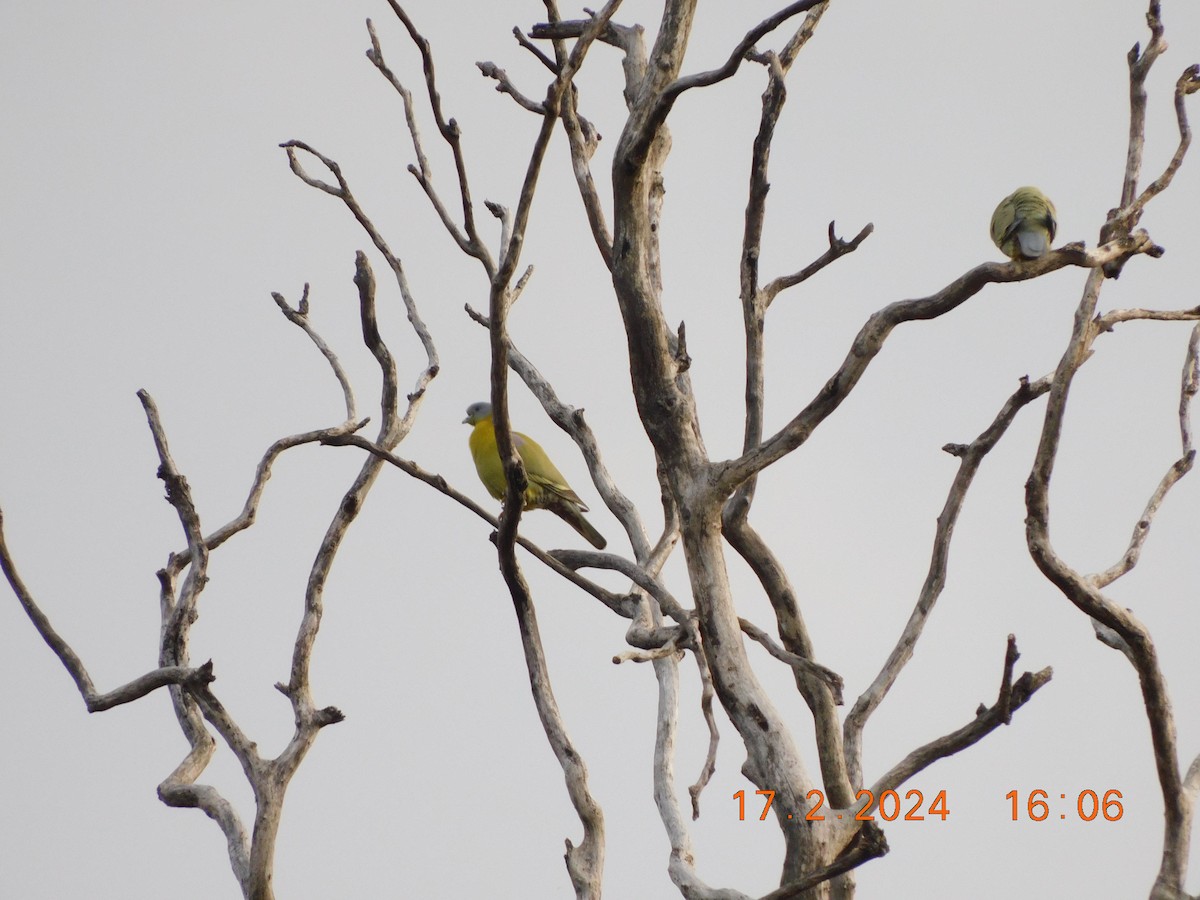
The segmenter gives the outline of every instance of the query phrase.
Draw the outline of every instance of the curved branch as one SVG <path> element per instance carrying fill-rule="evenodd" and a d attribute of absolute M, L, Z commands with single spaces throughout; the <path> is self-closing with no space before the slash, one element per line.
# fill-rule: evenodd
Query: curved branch
<path fill-rule="evenodd" d="M 499 520 L 465 494 L 450 486 L 443 477 L 428 471 L 411 461 L 398 456 L 366 438 L 355 434 L 331 436 L 321 442 L 333 446 L 350 446 L 359 447 L 449 497 L 472 512 L 495 528 L 499 529 Z M 539 561 L 601 602 L 611 610 L 626 618 L 632 618 L 635 608 L 626 598 L 615 594 L 585 578 L 559 560 L 560 555 L 567 555 L 562 551 L 545 551 L 518 534 L 517 543 L 536 557 Z M 589 557 L 610 555 L 586 552 Z"/>
<path fill-rule="evenodd" d="M 83 699 L 88 712 L 100 712 L 137 700 L 162 687 L 175 686 L 190 686 L 214 681 L 212 660 L 197 668 L 186 666 L 161 666 L 105 693 L 98 693 L 84 663 L 64 638 L 58 632 L 38 605 L 17 571 L 15 562 L 7 545 L 4 529 L 4 513 L 0 508 L 0 567 L 22 606 L 38 633 L 67 670 Z"/>
<path fill-rule="evenodd" d="M 367 425 L 368 419 L 356 421 L 357 415 L 354 396 L 347 377 L 337 357 L 308 321 L 309 291 L 306 283 L 298 309 L 291 308 L 279 293 L 271 295 L 285 316 L 305 332 L 326 358 L 342 388 L 346 406 L 347 419 L 339 425 L 288 436 L 273 442 L 258 463 L 249 493 L 241 511 L 234 519 L 205 537 L 204 542 L 210 552 L 238 533 L 247 529 L 255 523 L 259 506 L 275 462 L 286 450 L 309 443 L 318 443 L 339 435 L 352 433 Z M 174 577 L 190 563 L 188 551 L 171 554 L 166 568 Z"/>
<path fill-rule="evenodd" d="M 709 86 L 731 77 L 737 70 L 757 41 L 788 19 L 822 4 L 828 0 L 797 0 L 753 27 L 735 47 L 724 64 L 716 69 L 678 78 L 661 92 L 649 114 L 639 125 L 638 132 L 631 145 L 631 156 L 639 159 L 646 151 L 680 95 L 689 89 Z"/>
<path fill-rule="evenodd" d="M 739 623 L 743 632 L 764 647 L 770 655 L 793 668 L 796 674 L 815 678 L 823 683 L 829 690 L 836 705 L 841 705 L 843 701 L 842 695 L 844 680 L 836 672 L 809 659 L 783 649 L 770 635 L 747 620 L 739 616 Z"/>
<path fill-rule="evenodd" d="M 789 275 L 777 277 L 762 288 L 764 306 L 769 307 L 779 293 L 784 290 L 801 283 L 841 257 L 856 250 L 867 237 L 873 233 L 873 223 L 867 223 L 856 236 L 848 241 L 838 237 L 835 231 L 835 222 L 831 221 L 828 227 L 829 248 L 818 258 L 797 272 Z"/>
<path fill-rule="evenodd" d="M 1026 539 L 1030 554 L 1040 571 L 1082 612 L 1116 633 L 1138 676 L 1148 720 L 1159 782 L 1164 802 L 1164 832 L 1163 855 L 1155 889 L 1181 885 L 1186 865 L 1192 808 L 1182 790 L 1174 717 L 1165 679 L 1159 664 L 1156 649 L 1148 630 L 1129 611 L 1102 594 L 1098 586 L 1067 564 L 1052 546 L 1049 533 L 1049 488 L 1061 436 L 1067 399 L 1075 373 L 1087 357 L 1094 332 L 1092 320 L 1103 274 L 1095 270 L 1090 277 L 1077 311 L 1071 339 L 1055 373 L 1035 461 L 1026 486 Z"/>
<path fill-rule="evenodd" d="M 1167 48 L 1161 16 L 1161 5 L 1159 0 L 1151 0 L 1146 16 L 1147 24 L 1151 32 L 1151 38 L 1144 52 L 1139 54 L 1139 44 L 1135 43 L 1127 56 L 1130 73 L 1130 98 L 1131 112 L 1126 166 L 1121 198 L 1121 208 L 1128 208 L 1134 200 L 1143 157 L 1147 95 L 1145 89 L 1145 81 L 1154 62 Z"/>
<path fill-rule="evenodd" d="M 695 900 L 752 900 L 748 896 L 732 889 L 712 888 L 702 881 L 696 871 L 694 850 L 686 820 L 676 798 L 674 764 L 678 720 L 679 688 L 678 662 L 672 657 L 654 661 L 658 687 L 658 708 L 654 755 L 654 800 L 671 846 L 667 869 L 669 876 L 683 896 Z M 697 795 L 693 792 L 693 804 Z"/>
<path fill-rule="evenodd" d="M 1176 83 L 1175 106 L 1180 141 L 1174 155 L 1161 175 L 1137 197 L 1137 185 L 1140 177 L 1144 150 L 1147 97 L 1145 82 L 1152 65 L 1167 48 L 1159 0 L 1151 0 L 1146 16 L 1151 38 L 1144 53 L 1139 54 L 1139 45 L 1135 44 L 1127 56 L 1130 82 L 1130 118 L 1126 165 L 1119 207 L 1111 211 L 1099 234 L 1102 243 L 1127 234 L 1136 226 L 1147 203 L 1167 187 L 1180 166 L 1190 144 L 1191 133 L 1186 114 L 1185 97 L 1200 89 L 1200 66 L 1193 65 L 1184 71 Z M 1118 278 L 1127 259 L 1118 259 L 1105 266 L 1107 277 Z"/>
<path fill-rule="evenodd" d="M 526 110 L 540 115 L 543 111 L 540 103 L 529 98 L 520 91 L 511 80 L 506 71 L 490 61 L 480 61 L 475 64 L 482 75 L 497 82 L 495 89 L 498 93 L 508 94 L 520 106 Z"/>
<path fill-rule="evenodd" d="M 805 442 L 811 434 L 849 395 L 894 328 L 905 322 L 936 318 L 955 309 L 989 284 L 1028 280 L 1068 266 L 1086 267 L 1095 270 L 1109 262 L 1138 253 L 1161 255 L 1161 249 L 1152 243 L 1143 230 L 1125 238 L 1120 238 L 1094 250 L 1088 250 L 1078 244 L 1069 244 L 1035 260 L 1003 263 L 988 262 L 971 269 L 937 293 L 924 298 L 895 302 L 872 314 L 856 336 L 843 363 L 812 401 L 793 418 L 781 431 L 738 459 L 714 464 L 713 489 L 725 496 L 748 478 L 780 459 Z"/>
<path fill-rule="evenodd" d="M 400 291 L 408 319 L 426 354 L 426 365 L 418 375 L 414 389 L 407 396 L 407 406 L 403 414 L 392 421 L 385 412 L 385 427 L 395 429 L 394 439 L 397 443 L 407 436 L 414 424 L 428 386 L 440 371 L 439 357 L 432 336 L 422 318 L 409 286 L 402 262 L 392 251 L 374 224 L 361 207 L 354 196 L 337 163 L 302 141 L 289 141 L 279 145 L 285 149 L 293 172 L 305 182 L 342 200 L 384 258 L 392 271 Z M 310 153 L 323 163 L 333 174 L 338 182 L 336 188 L 309 176 L 302 168 L 296 154 L 297 149 Z M 384 390 L 392 392 L 393 400 L 398 396 L 394 363 L 390 363 L 390 377 L 385 373 Z M 382 346 L 382 341 L 368 341 L 368 346 L 378 358 L 377 348 Z M 484 247 L 481 261 L 487 266 L 491 266 Z M 372 298 L 371 315 L 374 316 L 374 302 Z"/>
<path fill-rule="evenodd" d="M 396 15 L 400 19 L 420 53 L 431 110 L 434 116 L 439 132 L 451 149 L 455 164 L 460 193 L 466 242 L 475 251 L 486 252 L 477 232 L 474 217 L 474 210 L 458 123 L 452 118 L 446 121 L 441 106 L 441 99 L 436 86 L 436 76 L 430 42 L 420 33 L 406 13 L 396 0 L 387 0 Z M 382 69 L 382 58 L 377 41 L 373 41 L 372 51 L 377 57 L 371 61 Z M 427 166 L 423 165 L 421 172 L 413 172 L 426 188 Z M 479 255 L 480 260 L 491 275 L 490 261 Z M 414 141 L 418 137 L 413 130 Z M 393 84 L 398 83 L 392 78 Z"/>
<path fill-rule="evenodd" d="M 160 462 L 158 474 L 166 486 L 168 502 L 176 509 L 187 540 L 189 567 L 182 586 L 176 591 L 175 576 L 167 567 L 159 571 L 161 631 L 159 645 L 159 665 L 175 667 L 188 665 L 188 644 L 191 624 L 196 620 L 196 601 L 207 580 L 208 549 L 203 539 L 199 518 L 187 483 L 172 459 L 157 407 L 148 392 L 140 389 L 137 394 L 145 412 Z M 241 820 L 229 802 L 213 787 L 193 784 L 207 766 L 215 749 L 215 740 L 204 727 L 201 714 L 207 711 L 200 691 L 185 691 L 179 686 L 172 686 L 169 691 L 176 719 L 190 747 L 188 755 L 158 787 L 158 795 L 166 806 L 198 807 L 217 823 L 225 836 L 232 869 L 244 890 L 253 876 L 253 844 Z M 226 731 L 227 743 L 248 776 L 259 763 L 257 752 L 234 732 Z"/>
<path fill-rule="evenodd" d="M 913 751 L 878 779 L 870 788 L 873 797 L 878 798 L 885 790 L 894 789 L 935 762 L 959 752 L 974 744 L 1002 725 L 1010 724 L 1012 713 L 1027 703 L 1037 691 L 1052 679 L 1053 671 L 1049 666 L 1035 673 L 1026 672 L 1013 683 L 1012 678 L 1013 665 L 1019 656 L 1013 635 L 1009 635 L 1002 681 L 996 703 L 989 707 L 980 706 L 973 721 L 962 728 L 934 740 Z M 864 813 L 873 807 L 864 807 Z"/>
<path fill-rule="evenodd" d="M 943 449 L 960 459 L 959 469 L 953 480 L 943 509 L 938 518 L 929 568 L 914 609 L 889 657 L 871 684 L 857 699 L 843 725 L 846 760 L 854 790 L 862 787 L 862 733 L 868 719 L 885 698 L 911 656 L 945 584 L 951 539 L 968 490 L 984 458 L 997 444 L 1022 408 L 1050 389 L 1051 377 L 1044 376 L 1032 384 L 1024 377 L 1017 391 L 1009 397 L 991 424 L 969 445 L 947 445 Z"/>
<path fill-rule="evenodd" d="M 1125 575 L 1136 566 L 1154 518 L 1170 489 L 1193 468 L 1196 452 L 1192 445 L 1191 403 L 1200 387 L 1200 324 L 1192 329 L 1182 371 L 1178 412 L 1182 447 L 1180 456 L 1162 477 L 1134 527 L 1130 541 L 1121 559 L 1103 572 L 1088 577 L 1097 588 L 1103 588 Z"/>

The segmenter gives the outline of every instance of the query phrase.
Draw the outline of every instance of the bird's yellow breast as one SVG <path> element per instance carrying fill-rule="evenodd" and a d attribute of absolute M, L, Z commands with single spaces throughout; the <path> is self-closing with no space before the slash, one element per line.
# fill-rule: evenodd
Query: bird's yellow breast
<path fill-rule="evenodd" d="M 524 509 L 542 508 L 561 498 L 577 505 L 586 512 L 585 507 L 540 446 L 526 435 L 513 431 L 513 440 L 526 471 L 529 482 L 523 497 Z M 498 449 L 493 421 L 490 416 L 475 424 L 469 437 L 469 447 L 480 479 L 493 497 L 503 499 L 508 487 Z"/>
<path fill-rule="evenodd" d="M 494 498 L 503 499 L 506 491 L 507 483 L 499 455 L 493 421 L 489 418 L 475 424 L 469 437 L 469 447 L 480 478 L 488 491 Z"/>

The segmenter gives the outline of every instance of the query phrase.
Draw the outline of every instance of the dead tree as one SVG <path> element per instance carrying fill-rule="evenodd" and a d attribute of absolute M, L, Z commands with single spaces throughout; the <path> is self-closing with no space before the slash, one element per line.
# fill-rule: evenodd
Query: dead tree
<path fill-rule="evenodd" d="M 1129 52 L 1131 110 L 1129 147 L 1119 202 L 1101 226 L 1098 247 L 1071 242 L 1034 261 L 978 264 L 930 295 L 888 303 L 867 318 L 836 370 L 778 432 L 765 434 L 765 318 L 776 297 L 857 250 L 874 230 L 869 223 L 847 240 L 829 223 L 828 246 L 796 271 L 765 278 L 758 270 L 768 196 L 768 164 L 790 69 L 817 30 L 829 0 L 798 0 L 750 28 L 716 69 L 685 74 L 696 0 L 665 0 L 655 41 L 647 47 L 642 27 L 618 22 L 619 0 L 582 19 L 563 19 L 554 0 L 544 0 L 548 20 L 514 36 L 549 72 L 543 98 L 535 99 L 493 62 L 477 63 L 483 76 L 540 122 L 516 205 L 482 204 L 500 225 L 498 242 L 484 238 L 459 124 L 442 109 L 431 46 L 396 0 L 387 0 L 421 59 L 428 112 L 455 163 L 450 202 L 432 175 L 418 123 L 418 104 L 388 63 L 372 22 L 368 58 L 401 98 L 416 161 L 408 168 L 453 243 L 482 269 L 489 309 L 466 312 L 489 332 L 491 399 L 509 489 L 498 519 L 438 475 L 397 454 L 441 365 L 400 260 L 365 211 L 338 163 L 301 140 L 284 143 L 291 169 L 307 184 L 336 198 L 353 215 L 391 272 L 425 356 L 409 393 L 402 399 L 397 366 L 376 321 L 376 281 L 366 254 L 358 252 L 355 276 L 363 341 L 379 364 L 382 403 L 375 437 L 366 437 L 349 377 L 310 322 L 308 289 L 295 307 L 275 293 L 280 311 L 313 340 L 342 388 L 346 418 L 326 428 L 281 438 L 264 453 L 242 512 L 228 524 L 206 533 L 186 479 L 171 459 L 162 418 L 148 392 L 139 392 L 185 544 L 158 573 L 162 624 L 158 667 L 109 692 L 97 691 L 84 665 L 25 586 L 0 532 L 0 564 L 35 627 L 72 676 L 90 712 L 103 711 L 166 687 L 191 752 L 158 788 L 168 806 L 199 808 L 218 824 L 228 844 L 231 867 L 245 898 L 272 898 L 273 855 L 286 787 L 323 727 L 343 720 L 337 707 L 316 705 L 309 671 L 327 580 L 343 539 L 382 470 L 397 468 L 492 524 L 501 575 L 512 600 L 536 710 L 562 771 L 584 837 L 567 845 L 566 864 L 578 898 L 602 896 L 605 819 L 553 693 L 532 597 L 516 547 L 629 622 L 629 650 L 616 660 L 651 663 L 659 689 L 654 796 L 670 846 L 668 874 L 685 898 L 746 898 L 738 889 L 709 887 L 674 792 L 681 661 L 689 657 L 704 688 L 703 714 L 712 734 L 706 763 L 691 791 L 693 817 L 715 762 L 718 735 L 714 696 L 745 748 L 744 774 L 769 800 L 785 841 L 775 899 L 854 896 L 853 869 L 888 851 L 873 815 L 885 793 L 898 791 L 918 773 L 1004 726 L 1052 676 L 1051 668 L 1017 674 L 1017 640 L 1009 635 L 996 698 L 955 730 L 915 747 L 883 772 L 867 775 L 863 762 L 863 729 L 911 658 L 944 586 L 951 539 L 965 497 L 983 461 L 1026 407 L 1047 398 L 1041 437 L 1026 489 L 1028 550 L 1041 571 L 1093 623 L 1098 639 L 1127 656 L 1142 689 L 1165 812 L 1162 862 L 1151 898 L 1182 898 L 1200 759 L 1181 766 L 1171 703 L 1151 634 L 1103 591 L 1135 566 L 1160 503 L 1195 462 L 1189 407 L 1198 387 L 1199 325 L 1187 345 L 1179 394 L 1180 454 L 1149 499 L 1122 558 L 1104 571 L 1085 575 L 1061 557 L 1051 540 L 1048 494 L 1072 380 L 1106 335 L 1131 320 L 1198 321 L 1200 308 L 1097 310 L 1101 289 L 1133 256 L 1163 254 L 1139 223 L 1146 206 L 1168 188 L 1191 142 L 1184 98 L 1200 88 L 1200 67 L 1185 69 L 1174 90 L 1180 142 L 1167 168 L 1146 187 L 1141 186 L 1148 71 L 1165 48 L 1159 1 L 1149 4 L 1150 42 Z M 755 527 L 752 518 L 758 475 L 800 447 L 847 399 L 897 326 L 944 316 L 993 284 L 1029 280 L 1069 266 L 1087 271 L 1073 331 L 1056 372 L 1021 382 L 973 441 L 943 448 L 960 461 L 937 524 L 929 568 L 907 624 L 872 682 L 841 717 L 844 684 L 832 660 L 819 660 L 783 556 Z M 749 73 L 765 79 L 760 122 L 752 147 L 739 274 L 746 363 L 742 454 L 717 460 L 706 451 L 683 324 L 673 327 L 664 315 L 661 240 L 671 113 L 686 93 Z M 214 663 L 193 666 L 188 648 L 211 553 L 252 525 L 274 461 L 288 449 L 315 442 L 362 455 L 362 467 L 340 501 L 312 563 L 295 640 L 290 679 L 276 686 L 291 704 L 296 730 L 282 754 L 267 759 L 216 697 Z M 564 401 L 512 339 L 506 321 L 533 270 L 521 260 L 534 199 L 553 133 L 561 126 L 595 249 L 608 270 L 626 336 L 632 396 L 656 461 L 664 515 L 653 523 L 621 492 L 581 411 Z M 597 492 L 625 532 L 630 552 L 546 551 L 518 535 L 526 473 L 513 443 L 508 411 L 510 370 L 581 449 Z M 600 136 L 582 109 L 574 78 L 598 53 L 620 54 L 627 119 L 611 153 L 612 198 L 602 197 L 591 174 Z M 747 657 L 747 637 L 790 669 L 817 732 L 815 774 Z M 198 783 L 219 739 L 234 753 L 255 795 L 255 821 L 246 824 L 217 790 Z M 771 628 L 740 617 L 726 569 L 728 547 L 748 564 L 775 614 Z M 665 584 L 662 569 L 678 546 L 687 565 L 687 588 Z M 627 593 L 613 593 L 586 573 L 613 570 L 632 582 Z M 821 807 L 825 812 L 800 828 L 789 818 Z M 759 49 L 783 29 L 792 30 L 776 49 Z M 313 159 L 331 174 L 309 174 Z"/>

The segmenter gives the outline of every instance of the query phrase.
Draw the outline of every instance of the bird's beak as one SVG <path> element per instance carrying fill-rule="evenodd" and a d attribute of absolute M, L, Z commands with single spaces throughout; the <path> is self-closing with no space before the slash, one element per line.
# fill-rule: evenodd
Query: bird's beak
<path fill-rule="evenodd" d="M 462 419 L 462 424 L 470 424 L 470 419 L 469 417 Z"/>

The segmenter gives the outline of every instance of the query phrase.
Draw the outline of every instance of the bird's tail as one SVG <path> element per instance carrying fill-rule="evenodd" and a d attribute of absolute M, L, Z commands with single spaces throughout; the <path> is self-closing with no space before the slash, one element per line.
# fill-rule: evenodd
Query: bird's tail
<path fill-rule="evenodd" d="M 581 511 L 575 505 L 567 502 L 553 504 L 548 508 L 566 522 L 594 547 L 599 550 L 603 550 L 607 544 L 605 539 L 586 519 Z"/>
<path fill-rule="evenodd" d="M 1047 231 L 1040 229 L 1025 228 L 1018 231 L 1017 236 L 1022 255 L 1027 258 L 1037 258 L 1046 254 L 1050 249 Z"/>

